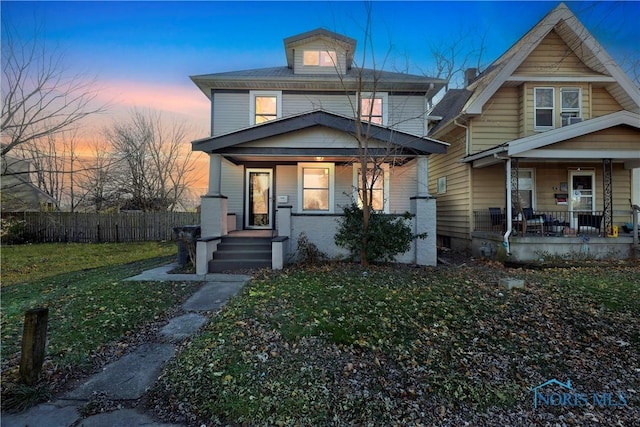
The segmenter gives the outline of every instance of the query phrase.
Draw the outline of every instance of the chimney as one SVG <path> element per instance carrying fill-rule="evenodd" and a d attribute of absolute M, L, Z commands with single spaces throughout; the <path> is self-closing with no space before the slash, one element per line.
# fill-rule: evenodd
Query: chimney
<path fill-rule="evenodd" d="M 467 68 L 465 72 L 465 86 L 469 86 L 475 79 L 477 75 L 477 68 Z"/>

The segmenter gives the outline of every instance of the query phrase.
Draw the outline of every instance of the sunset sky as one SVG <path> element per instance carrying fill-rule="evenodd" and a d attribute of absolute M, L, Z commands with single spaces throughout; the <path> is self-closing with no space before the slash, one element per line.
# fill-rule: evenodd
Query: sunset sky
<path fill-rule="evenodd" d="M 165 114 L 187 120 L 199 129 L 197 137 L 207 136 L 209 106 L 206 98 L 188 78 L 193 75 L 285 65 L 286 61 L 283 46 L 283 38 L 321 27 L 355 38 L 360 49 L 366 20 L 364 2 L 307 1 L 269 2 L 230 2 L 202 1 L 188 2 L 154 1 L 132 2 L 108 1 L 67 2 L 1 1 L 2 24 L 16 28 L 20 37 L 33 37 L 34 33 L 63 52 L 70 72 L 96 77 L 101 90 L 101 98 L 113 105 L 112 112 L 101 119 L 105 121 L 134 107 L 158 109 Z M 558 3 L 542 1 L 514 2 L 427 2 L 373 1 L 372 6 L 373 46 L 380 58 L 392 47 L 386 69 L 406 69 L 417 74 L 427 73 L 432 67 L 429 45 L 443 42 L 466 31 L 471 31 L 487 38 L 483 64 L 487 65 L 508 48 Z M 617 61 L 640 59 L 640 2 L 565 2 L 568 6 Z M 357 51 L 355 57 L 359 58 L 362 52 Z"/>

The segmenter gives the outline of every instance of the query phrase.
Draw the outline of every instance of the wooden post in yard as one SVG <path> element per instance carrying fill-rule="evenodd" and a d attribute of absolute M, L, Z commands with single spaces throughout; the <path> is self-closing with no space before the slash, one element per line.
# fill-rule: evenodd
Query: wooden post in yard
<path fill-rule="evenodd" d="M 34 385 L 37 381 L 43 365 L 47 335 L 48 315 L 48 308 L 38 308 L 26 311 L 23 331 L 20 366 L 19 368 L 20 380 L 27 385 Z"/>

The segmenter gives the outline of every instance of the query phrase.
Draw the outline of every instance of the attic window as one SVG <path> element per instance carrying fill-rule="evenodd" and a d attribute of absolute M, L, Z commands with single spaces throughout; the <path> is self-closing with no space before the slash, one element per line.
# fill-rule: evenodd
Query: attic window
<path fill-rule="evenodd" d="M 303 56 L 303 65 L 306 66 L 334 67 L 337 63 L 337 56 L 336 51 L 309 50 L 308 50 L 305 50 Z"/>

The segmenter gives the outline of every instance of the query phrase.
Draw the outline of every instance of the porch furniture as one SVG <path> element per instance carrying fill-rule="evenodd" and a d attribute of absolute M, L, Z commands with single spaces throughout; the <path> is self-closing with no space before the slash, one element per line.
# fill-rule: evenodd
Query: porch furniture
<path fill-rule="evenodd" d="M 493 207 L 489 207 L 489 211 L 492 228 L 492 230 L 499 226 L 501 232 L 504 228 L 505 218 L 505 216 L 502 212 L 502 208 Z"/>
<path fill-rule="evenodd" d="M 533 208 L 523 208 L 524 222 L 524 230 L 525 234 L 530 228 L 534 232 L 539 232 L 540 234 L 544 234 L 544 221 L 545 223 L 544 215 L 538 215 L 534 214 Z"/>
<path fill-rule="evenodd" d="M 583 214 L 578 214 L 578 229 L 577 231 L 579 235 L 582 227 L 592 227 L 597 229 L 599 235 L 601 232 L 601 226 L 603 215 Z"/>

